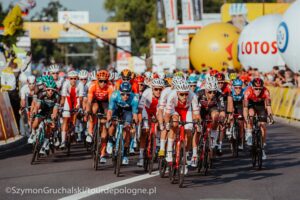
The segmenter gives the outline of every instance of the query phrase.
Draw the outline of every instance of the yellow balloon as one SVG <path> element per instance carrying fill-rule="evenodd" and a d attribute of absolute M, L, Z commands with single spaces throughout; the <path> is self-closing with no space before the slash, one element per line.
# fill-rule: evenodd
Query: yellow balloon
<path fill-rule="evenodd" d="M 201 29 L 196 34 L 192 39 L 190 46 L 190 60 L 192 64 L 196 70 L 201 71 L 210 67 L 219 71 L 224 68 L 233 67 L 237 69 L 241 68 L 237 58 L 238 55 L 237 44 L 240 32 L 238 28 L 230 24 L 226 23 L 214 23 L 209 25 L 208 25 Z"/>

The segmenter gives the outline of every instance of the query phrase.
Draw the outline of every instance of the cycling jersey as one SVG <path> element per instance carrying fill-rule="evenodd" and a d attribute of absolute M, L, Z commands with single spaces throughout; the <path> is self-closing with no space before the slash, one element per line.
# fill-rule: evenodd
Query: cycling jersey
<path fill-rule="evenodd" d="M 46 91 L 39 93 L 39 94 L 37 98 L 37 105 L 40 105 L 40 111 L 37 116 L 38 117 L 46 117 L 50 115 L 51 115 L 53 109 L 59 107 L 60 95 L 56 92 L 50 97 L 47 96 L 47 92 Z"/>
<path fill-rule="evenodd" d="M 149 88 L 145 90 L 142 95 L 139 104 L 139 108 L 141 109 L 145 109 L 149 116 L 157 115 L 156 114 L 159 98 L 154 97 L 152 91 L 152 90 L 153 89 Z"/>
<path fill-rule="evenodd" d="M 167 87 L 162 91 L 158 104 L 158 108 L 162 110 L 164 110 L 167 104 L 167 101 L 168 97 L 170 94 L 172 90 L 171 87 Z"/>
<path fill-rule="evenodd" d="M 209 101 L 206 95 L 205 89 L 203 89 L 198 92 L 198 98 L 200 109 L 201 118 L 204 119 L 205 119 L 208 114 L 215 110 L 220 111 L 225 111 L 225 107 L 224 98 L 221 92 L 220 91 L 216 91 L 216 93 L 214 97 Z"/>
<path fill-rule="evenodd" d="M 112 95 L 113 91 L 114 90 L 112 85 L 106 85 L 102 88 L 101 89 L 98 82 L 94 82 L 94 84 L 93 82 L 88 90 L 88 99 L 90 102 L 95 101 L 97 101 L 108 102 L 111 95 Z"/>
<path fill-rule="evenodd" d="M 115 91 L 111 96 L 111 98 L 109 102 L 109 108 L 107 109 L 114 111 L 124 111 L 122 110 L 130 111 L 134 114 L 137 114 L 138 112 L 138 105 L 139 101 L 138 100 L 138 96 L 133 93 L 130 93 L 130 95 L 127 101 L 123 101 L 121 96 L 121 92 L 119 91 Z"/>

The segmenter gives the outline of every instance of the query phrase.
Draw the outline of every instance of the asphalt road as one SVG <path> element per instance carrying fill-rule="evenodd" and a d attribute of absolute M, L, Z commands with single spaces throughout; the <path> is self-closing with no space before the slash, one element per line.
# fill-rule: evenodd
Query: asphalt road
<path fill-rule="evenodd" d="M 63 152 L 57 152 L 56 154 L 41 160 L 36 165 L 30 165 L 31 151 L 30 147 L 25 147 L 7 155 L 0 157 L 0 199 L 57 199 L 65 197 L 68 199 L 79 199 L 77 198 L 93 199 L 173 199 L 171 200 L 206 199 L 299 199 L 300 193 L 300 129 L 298 129 L 281 124 L 276 124 L 268 128 L 269 134 L 268 138 L 267 151 L 268 158 L 263 164 L 263 170 L 256 170 L 252 168 L 249 153 L 245 152 L 237 159 L 231 158 L 228 150 L 223 156 L 216 159 L 214 167 L 207 176 L 200 175 L 193 171 L 189 171 L 185 181 L 184 188 L 179 188 L 177 184 L 171 185 L 168 178 L 161 178 L 155 173 L 151 176 L 145 174 L 141 168 L 136 167 L 137 156 L 130 157 L 130 166 L 121 168 L 122 173 L 122 177 L 116 177 L 113 172 L 111 161 L 96 172 L 92 167 L 91 155 L 80 145 L 73 146 L 70 157 Z M 89 192 L 74 194 L 76 191 L 82 192 L 90 188 Z M 110 190 L 103 190 L 108 188 L 114 188 Z M 97 194 L 94 192 L 102 192 Z"/>

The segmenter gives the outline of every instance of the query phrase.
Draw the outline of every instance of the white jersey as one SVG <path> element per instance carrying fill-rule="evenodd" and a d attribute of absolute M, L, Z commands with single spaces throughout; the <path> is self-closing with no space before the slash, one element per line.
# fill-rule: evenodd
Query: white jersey
<path fill-rule="evenodd" d="M 61 90 L 64 82 L 64 78 L 59 78 L 59 79 L 55 81 L 55 82 L 57 86 L 58 90 Z"/>
<path fill-rule="evenodd" d="M 139 102 L 139 108 L 143 109 L 144 108 L 146 107 L 149 108 L 152 102 L 153 96 L 152 90 L 151 88 L 147 88 L 142 94 L 142 95 Z"/>
<path fill-rule="evenodd" d="M 196 115 L 199 114 L 199 108 L 197 96 L 196 94 L 190 91 L 189 90 L 189 95 L 187 99 L 186 103 L 182 104 L 184 103 L 179 102 L 177 92 L 176 90 L 173 90 L 168 97 L 166 107 L 166 113 L 172 114 L 171 113 L 175 112 L 176 108 L 181 109 L 187 109 L 187 110 L 191 108 L 192 112 Z"/>
<path fill-rule="evenodd" d="M 85 84 L 84 86 L 83 82 L 80 81 L 78 85 L 80 85 L 80 87 L 83 87 L 84 91 L 84 95 L 82 96 L 87 97 L 88 93 L 88 88 L 89 90 L 88 84 Z"/>
<path fill-rule="evenodd" d="M 63 83 L 63 86 L 61 92 L 61 96 L 65 97 L 69 97 L 70 96 L 71 88 L 70 82 L 71 81 L 67 80 Z M 82 84 L 78 84 L 81 82 L 77 81 L 76 84 L 76 97 L 83 97 L 84 95 L 84 85 Z"/>
<path fill-rule="evenodd" d="M 25 100 L 27 95 L 28 97 L 30 94 L 30 90 L 28 84 L 26 84 L 23 86 L 22 87 L 20 91 L 20 96 L 22 100 Z"/>
<path fill-rule="evenodd" d="M 168 87 L 164 89 L 161 94 L 158 104 L 158 108 L 162 110 L 164 110 L 165 106 L 166 106 L 168 97 L 170 94 L 172 90 L 171 87 Z"/>

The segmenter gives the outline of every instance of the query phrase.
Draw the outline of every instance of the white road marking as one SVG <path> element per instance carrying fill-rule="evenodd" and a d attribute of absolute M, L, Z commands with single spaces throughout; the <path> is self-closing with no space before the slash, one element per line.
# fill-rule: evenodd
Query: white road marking
<path fill-rule="evenodd" d="M 151 175 L 147 174 L 138 176 L 123 180 L 108 184 L 91 189 L 80 193 L 75 194 L 59 199 L 60 200 L 69 200 L 80 199 L 88 197 L 102 192 L 104 193 L 104 191 L 115 188 L 125 185 L 140 181 L 154 177 L 159 175 L 159 174 L 158 170 L 157 172 L 153 172 Z"/>

